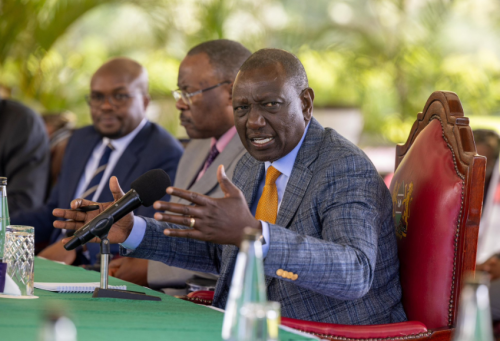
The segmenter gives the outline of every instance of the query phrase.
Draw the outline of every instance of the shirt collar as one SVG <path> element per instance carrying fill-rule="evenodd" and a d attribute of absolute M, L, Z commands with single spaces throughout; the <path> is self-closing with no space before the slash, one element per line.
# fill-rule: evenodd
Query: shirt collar
<path fill-rule="evenodd" d="M 116 139 L 111 139 L 107 137 L 103 137 L 102 144 L 102 145 L 107 146 L 110 142 L 113 146 L 115 151 L 121 152 L 126 149 L 129 144 L 142 129 L 145 125 L 147 123 L 147 119 L 145 117 L 140 123 L 133 131 L 126 135 L 120 138 Z"/>
<path fill-rule="evenodd" d="M 212 136 L 211 143 L 211 148 L 215 145 L 220 154 L 221 153 L 222 153 L 225 148 L 236 134 L 237 132 L 235 126 L 233 126 L 221 136 L 218 140 L 213 137 Z"/>
<path fill-rule="evenodd" d="M 290 177 L 297 155 L 303 143 L 305 137 L 307 133 L 309 126 L 309 122 L 305 129 L 302 137 L 298 144 L 297 144 L 293 150 L 283 157 L 273 162 L 266 161 L 265 164 L 266 173 L 268 168 L 272 165 L 276 169 L 282 174 Z"/>

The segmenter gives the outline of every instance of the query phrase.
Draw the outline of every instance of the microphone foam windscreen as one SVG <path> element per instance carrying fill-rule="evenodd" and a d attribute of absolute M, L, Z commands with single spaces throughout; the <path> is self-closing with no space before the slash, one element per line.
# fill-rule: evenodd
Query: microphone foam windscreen
<path fill-rule="evenodd" d="M 160 169 L 154 169 L 145 173 L 131 183 L 131 188 L 137 192 L 144 206 L 148 207 L 152 205 L 155 201 L 160 200 L 166 193 L 166 188 L 170 186 L 171 182 L 169 176 L 164 170 Z"/>

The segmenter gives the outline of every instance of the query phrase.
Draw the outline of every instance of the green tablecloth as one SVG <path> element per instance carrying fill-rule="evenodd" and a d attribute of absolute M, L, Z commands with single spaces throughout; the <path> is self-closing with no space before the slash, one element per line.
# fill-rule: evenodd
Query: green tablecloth
<path fill-rule="evenodd" d="M 221 340 L 222 313 L 211 309 L 165 295 L 152 290 L 110 277 L 109 285 L 127 285 L 127 290 L 140 291 L 148 294 L 162 297 L 162 302 L 113 299 L 93 299 L 89 293 L 74 294 L 70 293 L 56 293 L 35 289 L 34 294 L 40 298 L 28 300 L 0 298 L 0 341 L 37 340 L 39 330 L 45 313 L 52 308 L 63 309 L 76 325 L 79 341 L 140 340 L 159 340 L 202 341 Z M 36 258 L 35 263 L 35 282 L 99 282 L 99 273 L 76 267 L 67 266 Z M 280 330 L 280 340 L 286 341 L 307 340 L 307 338 Z"/>

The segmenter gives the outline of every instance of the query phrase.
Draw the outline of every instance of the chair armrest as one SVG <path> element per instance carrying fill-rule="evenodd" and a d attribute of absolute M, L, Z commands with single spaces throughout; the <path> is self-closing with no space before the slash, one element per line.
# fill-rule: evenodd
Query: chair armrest
<path fill-rule="evenodd" d="M 422 336 L 428 332 L 426 327 L 423 323 L 416 321 L 411 321 L 391 324 L 371 325 L 342 325 L 308 321 L 282 317 L 281 324 L 291 328 L 314 334 L 336 336 L 354 339 L 373 339 L 397 337 L 401 336 L 416 335 Z M 200 304 L 211 305 L 214 295 L 214 291 L 197 291 L 191 293 L 186 296 L 186 300 Z"/>
<path fill-rule="evenodd" d="M 212 305 L 213 298 L 214 296 L 214 292 L 212 291 L 197 291 L 189 293 L 187 296 L 178 297 L 184 300 L 199 304 L 206 305 Z"/>
<path fill-rule="evenodd" d="M 335 336 L 353 339 L 378 339 L 412 335 L 416 335 L 423 336 L 428 332 L 426 327 L 423 323 L 416 321 L 411 321 L 398 323 L 375 325 L 346 325 L 332 324 L 308 321 L 282 317 L 281 322 L 282 325 L 302 331 L 325 336 Z"/>

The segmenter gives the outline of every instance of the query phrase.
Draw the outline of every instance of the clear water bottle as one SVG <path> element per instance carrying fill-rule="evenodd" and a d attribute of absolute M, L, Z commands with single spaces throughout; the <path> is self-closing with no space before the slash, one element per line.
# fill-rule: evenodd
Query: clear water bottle
<path fill-rule="evenodd" d="M 223 340 L 232 341 L 244 340 L 246 331 L 245 320 L 241 313 L 241 308 L 247 303 L 253 302 L 258 303 L 263 303 L 267 302 L 267 298 L 263 265 L 262 245 L 259 239 L 261 235 L 261 231 L 250 228 L 245 228 L 244 235 L 237 258 L 233 275 L 224 317 L 222 332 L 222 336 Z"/>
<path fill-rule="evenodd" d="M 488 284 L 489 286 L 489 278 L 486 273 L 476 272 L 474 277 L 470 276 L 466 279 L 464 287 L 461 291 L 457 324 L 453 337 L 453 341 L 493 341 L 492 319 L 490 309 Z"/>
<path fill-rule="evenodd" d="M 10 225 L 10 220 L 8 207 L 7 196 L 7 178 L 3 177 L 0 177 L 0 261 L 1 263 L 4 257 L 5 237 L 6 226 Z"/>

